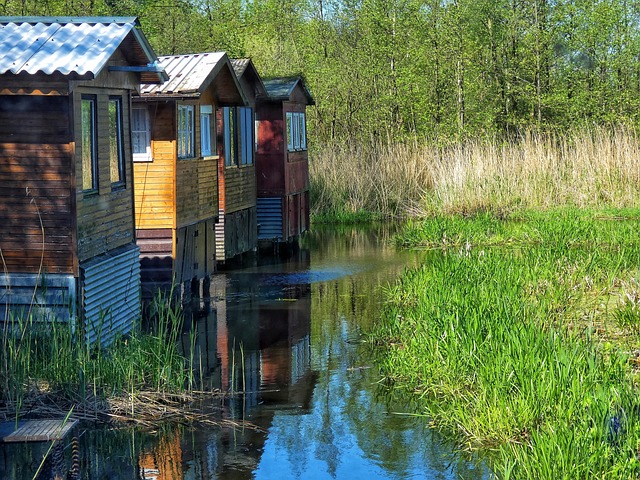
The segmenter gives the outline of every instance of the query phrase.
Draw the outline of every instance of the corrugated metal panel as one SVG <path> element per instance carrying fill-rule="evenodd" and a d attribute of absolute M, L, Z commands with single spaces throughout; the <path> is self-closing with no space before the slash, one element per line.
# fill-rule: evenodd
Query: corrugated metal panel
<path fill-rule="evenodd" d="M 250 62 L 250 58 L 243 58 L 239 59 L 231 59 L 231 63 L 233 67 L 235 73 L 238 78 L 240 78 L 244 73 Z"/>
<path fill-rule="evenodd" d="M 226 260 L 225 251 L 225 213 L 223 209 L 219 209 L 219 218 L 218 223 L 215 224 L 215 235 L 216 261 L 222 261 Z"/>
<path fill-rule="evenodd" d="M 224 52 L 211 52 L 187 55 L 165 56 L 159 57 L 159 63 L 164 69 L 169 76 L 169 80 L 159 85 L 142 85 L 141 93 L 144 95 L 192 94 L 199 93 L 204 84 L 211 80 L 211 76 L 219 65 L 228 60 Z"/>
<path fill-rule="evenodd" d="M 282 197 L 272 197 L 268 198 L 257 198 L 257 206 L 258 240 L 266 240 L 283 241 L 283 222 L 282 201 Z"/>
<path fill-rule="evenodd" d="M 51 275 L 17 274 L 0 274 L 0 305 L 9 307 L 0 309 L 0 321 L 9 320 L 12 315 L 15 320 L 29 311 L 35 321 L 66 321 L 75 317 L 76 307 L 76 279 L 71 275 Z"/>
<path fill-rule="evenodd" d="M 114 256 L 95 261 L 91 261 L 81 267 L 83 299 L 83 315 L 86 331 L 86 339 L 90 344 L 99 341 L 102 346 L 109 345 L 118 335 L 128 333 L 140 315 L 140 276 L 139 247 L 131 246 L 124 251 Z"/>
<path fill-rule="evenodd" d="M 117 17 L 113 18 L 99 17 L 74 18 L 32 17 L 0 17 L 0 74 L 10 73 L 15 74 L 25 73 L 34 74 L 41 72 L 48 75 L 55 73 L 92 78 L 96 77 L 130 33 L 135 37 L 139 48 L 133 48 L 127 54 L 132 57 L 132 65 L 143 67 L 155 61 L 156 57 L 144 36 L 138 28 L 138 23 L 136 17 Z"/>

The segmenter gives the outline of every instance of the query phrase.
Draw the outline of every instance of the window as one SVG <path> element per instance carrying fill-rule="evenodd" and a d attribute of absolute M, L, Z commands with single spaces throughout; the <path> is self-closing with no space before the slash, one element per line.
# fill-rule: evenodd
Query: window
<path fill-rule="evenodd" d="M 248 107 L 224 107 L 223 111 L 224 129 L 225 153 L 225 165 L 229 166 L 234 165 L 250 165 L 254 163 L 254 130 L 253 109 Z"/>
<path fill-rule="evenodd" d="M 132 108 L 132 139 L 133 161 L 152 161 L 150 142 L 151 137 L 150 132 L 150 125 L 148 111 L 146 108 Z"/>
<path fill-rule="evenodd" d="M 83 95 L 81 98 L 81 135 L 82 181 L 83 191 L 90 192 L 98 190 L 98 173 L 97 150 L 96 123 L 96 96 Z"/>
<path fill-rule="evenodd" d="M 109 97 L 109 125 L 110 159 L 110 175 L 112 188 L 122 188 L 125 184 L 124 142 L 122 119 L 122 97 Z"/>
<path fill-rule="evenodd" d="M 287 112 L 286 115 L 287 140 L 288 150 L 292 151 L 307 150 L 306 133 L 306 116 L 304 112 Z"/>
<path fill-rule="evenodd" d="M 178 137 L 177 142 L 178 154 L 178 158 L 194 158 L 194 107 L 191 105 L 178 105 Z"/>
<path fill-rule="evenodd" d="M 200 117 L 201 139 L 201 154 L 203 157 L 210 156 L 215 154 L 215 147 L 214 122 L 212 122 L 213 112 L 213 107 L 210 105 L 202 105 L 200 108 Z"/>
<path fill-rule="evenodd" d="M 252 108 L 244 107 L 239 107 L 238 112 L 240 132 L 239 132 L 241 151 L 241 165 L 248 165 L 253 164 L 254 146 L 253 137 L 254 133 L 253 112 Z"/>
<path fill-rule="evenodd" d="M 287 139 L 288 151 L 294 151 L 293 126 L 293 112 L 286 112 L 286 127 Z"/>
<path fill-rule="evenodd" d="M 299 129 L 300 137 L 300 145 L 302 150 L 306 150 L 307 148 L 306 133 L 306 117 L 305 113 L 299 113 L 299 125 L 300 131 Z"/>
<path fill-rule="evenodd" d="M 258 152 L 258 146 L 259 130 L 260 122 L 256 113 L 254 124 L 254 152 Z"/>
<path fill-rule="evenodd" d="M 224 107 L 223 110 L 224 134 L 224 144 L 225 164 L 226 166 L 237 165 L 238 161 L 236 131 L 236 112 L 234 108 L 230 107 Z"/>
<path fill-rule="evenodd" d="M 299 120 L 299 113 L 295 112 L 297 113 L 293 113 L 293 123 L 292 127 L 293 137 L 293 144 L 294 150 L 299 150 L 301 149 Z"/>

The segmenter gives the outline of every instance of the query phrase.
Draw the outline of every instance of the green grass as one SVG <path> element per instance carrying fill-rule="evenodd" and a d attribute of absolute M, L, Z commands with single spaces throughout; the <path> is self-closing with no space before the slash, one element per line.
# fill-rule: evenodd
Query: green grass
<path fill-rule="evenodd" d="M 331 211 L 326 211 L 314 213 L 311 218 L 312 223 L 319 224 L 341 224 L 350 225 L 371 223 L 384 220 L 383 214 L 363 210 L 359 210 L 354 212 L 339 210 L 329 210 Z"/>
<path fill-rule="evenodd" d="M 150 317 L 150 330 L 142 332 L 139 324 L 135 326 L 132 333 L 117 340 L 105 350 L 84 342 L 82 333 L 69 322 L 45 322 L 31 317 L 16 317 L 11 321 L 5 323 L 0 342 L 0 364 L 2 381 L 0 385 L 0 409 L 16 418 L 22 415 L 27 405 L 37 403 L 44 397 L 56 399 L 66 406 L 92 403 L 108 410 L 108 403 L 111 399 L 132 395 L 143 390 L 167 394 L 187 392 L 192 388 L 193 378 L 188 361 L 179 351 L 178 338 L 182 333 L 183 315 L 181 307 L 171 304 L 168 299 L 159 295 L 153 300 Z"/>
<path fill-rule="evenodd" d="M 472 217 L 440 217 L 410 224 L 396 240 L 399 245 L 428 248 L 422 267 L 408 272 L 387 292 L 388 304 L 384 321 L 373 335 L 376 343 L 385 347 L 380 363 L 387 380 L 396 387 L 410 390 L 421 399 L 422 412 L 433 420 L 434 425 L 453 436 L 465 449 L 486 451 L 495 474 L 501 478 L 632 478 L 640 474 L 639 450 L 640 444 L 640 397 L 634 384 L 633 353 L 639 345 L 636 297 L 640 262 L 640 245 L 635 241 L 640 225 L 636 211 L 587 211 L 566 209 L 543 212 L 526 212 L 500 219 L 488 213 Z"/>

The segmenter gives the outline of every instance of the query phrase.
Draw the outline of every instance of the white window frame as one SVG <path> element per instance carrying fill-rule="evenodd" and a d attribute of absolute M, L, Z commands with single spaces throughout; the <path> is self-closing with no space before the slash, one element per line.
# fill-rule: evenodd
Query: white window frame
<path fill-rule="evenodd" d="M 254 155 L 258 150 L 258 146 L 259 130 L 260 122 L 257 115 L 257 111 L 254 115 Z"/>
<path fill-rule="evenodd" d="M 132 124 L 131 128 L 132 132 L 132 156 L 134 162 L 152 162 L 151 147 L 151 133 L 148 108 L 144 107 L 132 107 Z M 140 113 L 143 114 L 139 117 L 135 116 Z"/>
<path fill-rule="evenodd" d="M 293 122 L 294 124 L 293 116 L 293 112 L 286 112 L 286 123 L 285 127 L 286 129 L 287 145 L 288 151 L 294 151 L 294 143 Z"/>
<path fill-rule="evenodd" d="M 301 150 L 300 133 L 300 115 L 298 112 L 294 112 L 293 117 L 293 146 L 295 151 Z"/>
<path fill-rule="evenodd" d="M 177 155 L 179 159 L 183 159 L 194 158 L 194 105 L 182 105 L 178 105 L 178 116 Z"/>
<path fill-rule="evenodd" d="M 306 115 L 303 111 L 299 114 L 300 126 L 300 141 L 301 149 L 303 150 L 307 150 L 306 129 Z"/>
<path fill-rule="evenodd" d="M 201 105 L 200 108 L 201 153 L 202 157 L 214 156 L 216 152 L 215 143 L 215 124 L 213 112 L 214 110 L 212 105 Z"/>
<path fill-rule="evenodd" d="M 303 112 L 286 112 L 286 124 L 287 146 L 289 152 L 307 150 L 306 131 L 306 114 Z"/>

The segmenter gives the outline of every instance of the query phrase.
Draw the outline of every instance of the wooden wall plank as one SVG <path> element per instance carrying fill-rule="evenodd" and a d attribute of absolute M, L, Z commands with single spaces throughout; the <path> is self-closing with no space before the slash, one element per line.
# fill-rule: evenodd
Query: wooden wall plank
<path fill-rule="evenodd" d="M 51 273 L 74 273 L 73 211 L 72 152 L 70 138 L 69 103 L 67 97 L 0 96 L 0 223 L 3 229 L 0 241 L 5 266 L 8 272 L 37 273 L 42 268 Z"/>
<path fill-rule="evenodd" d="M 82 94 L 96 95 L 97 104 L 98 146 L 98 192 L 88 194 L 82 191 L 81 141 L 76 141 L 76 189 L 78 248 L 78 258 L 81 262 L 124 246 L 134 241 L 133 194 L 133 175 L 131 155 L 130 135 L 124 135 L 125 168 L 125 187 L 113 189 L 110 174 L 109 139 L 108 126 L 108 106 L 110 96 L 117 96 L 122 99 L 123 117 L 124 121 L 123 128 L 125 133 L 129 131 L 129 91 L 122 89 L 100 89 L 79 87 L 74 90 L 73 101 L 75 112 L 74 131 L 81 135 L 80 111 Z"/>
<path fill-rule="evenodd" d="M 173 228 L 175 224 L 175 168 L 176 146 L 174 138 L 174 109 L 172 104 L 154 104 L 148 106 L 152 127 L 152 139 L 151 143 L 152 155 L 152 162 L 135 162 L 134 167 L 134 189 L 136 221 L 136 228 L 140 229 L 159 228 Z"/>

